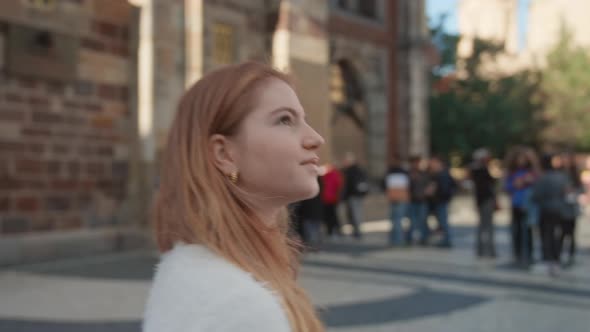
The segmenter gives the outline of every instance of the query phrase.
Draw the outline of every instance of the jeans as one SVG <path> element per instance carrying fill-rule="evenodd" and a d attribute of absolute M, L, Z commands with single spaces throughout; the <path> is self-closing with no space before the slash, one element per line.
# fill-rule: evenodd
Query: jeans
<path fill-rule="evenodd" d="M 477 255 L 481 257 L 495 257 L 496 255 L 494 237 L 494 231 L 493 216 L 495 205 L 494 199 L 489 199 L 478 205 L 479 221 L 477 232 Z"/>
<path fill-rule="evenodd" d="M 397 202 L 393 203 L 390 203 L 390 220 L 392 224 L 392 228 L 390 232 L 389 239 L 390 244 L 395 245 L 402 245 L 404 240 L 402 222 L 404 217 L 406 217 L 408 207 L 407 203 Z"/>
<path fill-rule="evenodd" d="M 346 199 L 345 204 L 346 202 L 346 208 L 347 214 L 349 221 L 353 228 L 353 236 L 356 238 L 360 238 L 361 236 L 360 226 L 362 222 L 362 208 L 363 198 L 359 197 L 353 197 L 353 196 Z"/>
<path fill-rule="evenodd" d="M 411 221 L 410 228 L 406 234 L 406 241 L 412 245 L 414 232 L 417 228 L 421 233 L 420 240 L 421 243 L 426 243 L 428 239 L 429 234 L 429 230 L 427 222 L 428 212 L 428 207 L 427 203 L 423 202 L 415 202 L 409 204 L 408 211 L 408 215 Z"/>
<path fill-rule="evenodd" d="M 449 202 L 442 202 L 440 203 L 436 203 L 435 208 L 435 212 L 438 223 L 440 228 L 444 233 L 441 245 L 452 245 L 452 236 L 450 227 L 448 219 L 448 210 Z"/>

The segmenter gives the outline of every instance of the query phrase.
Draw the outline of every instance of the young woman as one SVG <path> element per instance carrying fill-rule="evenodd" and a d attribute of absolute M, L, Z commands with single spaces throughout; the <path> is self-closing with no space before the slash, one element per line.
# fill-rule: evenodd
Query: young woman
<path fill-rule="evenodd" d="M 157 242 L 162 254 L 147 305 L 143 326 L 144 332 L 205 331 L 324 331 L 323 327 L 307 295 L 297 283 L 297 246 L 287 236 L 288 224 L 286 207 L 289 203 L 313 197 L 318 193 L 318 158 L 315 151 L 324 143 L 323 138 L 306 123 L 304 111 L 287 76 L 262 64 L 249 62 L 223 68 L 208 74 L 190 88 L 181 99 L 175 120 L 171 128 L 163 161 L 160 187 L 155 200 L 154 214 Z"/>

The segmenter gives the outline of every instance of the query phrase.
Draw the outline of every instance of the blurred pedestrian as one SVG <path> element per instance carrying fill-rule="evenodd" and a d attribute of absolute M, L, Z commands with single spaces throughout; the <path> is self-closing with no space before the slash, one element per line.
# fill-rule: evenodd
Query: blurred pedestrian
<path fill-rule="evenodd" d="M 415 230 L 418 230 L 420 234 L 419 243 L 422 245 L 426 245 L 430 234 L 427 222 L 428 212 L 428 196 L 432 191 L 429 192 L 428 187 L 430 183 L 430 178 L 424 167 L 423 158 L 417 155 L 411 157 L 410 162 L 409 178 L 410 202 L 408 209 L 408 214 L 410 221 L 410 227 L 406 234 L 406 240 L 409 245 L 413 244 Z"/>
<path fill-rule="evenodd" d="M 474 184 L 475 198 L 479 217 L 479 221 L 477 230 L 476 251 L 477 256 L 481 258 L 495 258 L 496 254 L 494 236 L 494 226 L 493 215 L 497 206 L 495 189 L 496 183 L 496 179 L 489 173 L 489 164 L 491 160 L 491 153 L 485 148 L 479 148 L 473 154 L 473 163 L 470 170 L 470 177 Z"/>
<path fill-rule="evenodd" d="M 306 123 L 305 114 L 287 76 L 263 64 L 248 62 L 221 68 L 206 75 L 188 89 L 181 100 L 167 140 L 165 155 L 162 159 L 160 184 L 154 204 L 154 221 L 157 243 L 162 255 L 147 302 L 143 324 L 144 332 L 181 331 L 258 331 L 265 332 L 310 331 L 319 332 L 325 330 L 306 292 L 297 282 L 298 260 L 297 246 L 288 237 L 288 204 L 315 196 L 318 192 L 318 164 L 317 151 L 325 140 Z"/>
<path fill-rule="evenodd" d="M 568 178 L 571 186 L 566 196 L 567 207 L 568 207 L 567 211 L 562 222 L 562 232 L 559 243 L 559 252 L 562 253 L 565 241 L 566 239 L 569 243 L 567 266 L 573 265 L 575 260 L 576 248 L 575 233 L 577 220 L 581 213 L 580 200 L 583 193 L 583 187 L 581 179 L 581 175 L 578 169 L 575 154 L 570 152 L 561 154 L 562 161 L 561 164 L 561 169 Z"/>
<path fill-rule="evenodd" d="M 508 173 L 505 182 L 505 188 L 511 198 L 511 228 L 513 255 L 515 263 L 520 265 L 527 266 L 533 263 L 533 224 L 536 225 L 537 221 L 531 222 L 532 218 L 537 218 L 530 204 L 534 204 L 530 199 L 532 189 L 533 185 L 540 175 L 540 171 L 536 154 L 530 149 L 523 147 L 514 147 L 508 154 L 506 160 L 507 171 Z"/>
<path fill-rule="evenodd" d="M 343 187 L 343 177 L 340 171 L 330 163 L 323 166 L 325 174 L 321 177 L 323 189 L 321 193 L 322 201 L 324 205 L 324 219 L 326 226 L 327 234 L 329 237 L 333 237 L 337 235 L 341 235 L 341 226 L 337 210 L 338 205 L 340 201 Z"/>
<path fill-rule="evenodd" d="M 559 274 L 560 268 L 559 263 L 560 257 L 560 250 L 559 246 L 561 229 L 563 222 L 570 213 L 566 198 L 571 187 L 568 176 L 560 170 L 561 166 L 561 161 L 559 156 L 547 155 L 543 157 L 542 165 L 544 172 L 543 174 L 533 187 L 532 200 L 538 204 L 540 211 L 540 228 L 542 241 L 543 259 L 550 275 L 555 276 Z"/>
<path fill-rule="evenodd" d="M 342 195 L 346 208 L 348 220 L 353 228 L 353 236 L 358 239 L 360 239 L 362 235 L 360 227 L 363 217 L 363 200 L 369 190 L 369 185 L 366 173 L 358 163 L 356 157 L 353 153 L 350 152 L 345 155 L 343 174 L 344 174 L 344 187 Z"/>
<path fill-rule="evenodd" d="M 312 198 L 301 201 L 295 206 L 295 213 L 300 221 L 304 238 L 308 247 L 312 251 L 318 251 L 320 248 L 322 240 L 321 228 L 324 218 L 324 207 L 321 199 L 322 185 L 319 176 L 317 180 L 320 187 L 320 192 Z"/>
<path fill-rule="evenodd" d="M 448 215 L 448 209 L 450 201 L 454 194 L 457 188 L 456 182 L 451 175 L 448 167 L 440 156 L 435 155 L 431 157 L 429 164 L 429 169 L 433 186 L 431 195 L 430 195 L 434 213 L 438 222 L 439 228 L 443 235 L 442 239 L 437 245 L 441 247 L 452 247 L 452 232 L 449 224 Z"/>
<path fill-rule="evenodd" d="M 409 200 L 409 184 L 410 180 L 407 172 L 402 166 L 401 160 L 396 155 L 392 160 L 383 182 L 390 208 L 390 221 L 392 225 L 389 237 L 389 244 L 393 246 L 400 246 L 404 244 L 404 236 L 402 223 L 403 219 L 407 216 L 407 212 Z"/>

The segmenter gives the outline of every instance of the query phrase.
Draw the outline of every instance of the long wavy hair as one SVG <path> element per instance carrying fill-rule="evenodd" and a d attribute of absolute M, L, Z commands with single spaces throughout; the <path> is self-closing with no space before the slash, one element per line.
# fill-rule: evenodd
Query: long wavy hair
<path fill-rule="evenodd" d="M 203 245 L 252 275 L 279 296 L 293 331 L 310 332 L 325 331 L 312 304 L 304 290 L 297 283 L 299 245 L 288 237 L 288 215 L 286 206 L 276 221 L 261 220 L 246 198 L 248 194 L 219 170 L 215 166 L 209 146 L 209 138 L 216 133 L 230 137 L 236 133 L 244 118 L 251 112 L 257 97 L 254 91 L 260 84 L 272 78 L 281 80 L 292 86 L 290 77 L 264 64 L 253 62 L 228 66 L 209 73 L 188 89 L 181 99 L 175 119 L 170 130 L 162 160 L 160 185 L 154 201 L 153 216 L 157 243 L 161 252 L 171 250 L 176 242 Z"/>

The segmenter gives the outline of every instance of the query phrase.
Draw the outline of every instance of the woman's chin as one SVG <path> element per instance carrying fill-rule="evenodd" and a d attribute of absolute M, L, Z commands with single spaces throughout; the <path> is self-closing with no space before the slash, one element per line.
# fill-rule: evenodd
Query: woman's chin
<path fill-rule="evenodd" d="M 316 197 L 319 193 L 320 189 L 319 186 L 316 180 L 316 182 L 303 190 L 301 196 L 303 197 L 299 200 L 305 200 L 310 199 Z"/>

